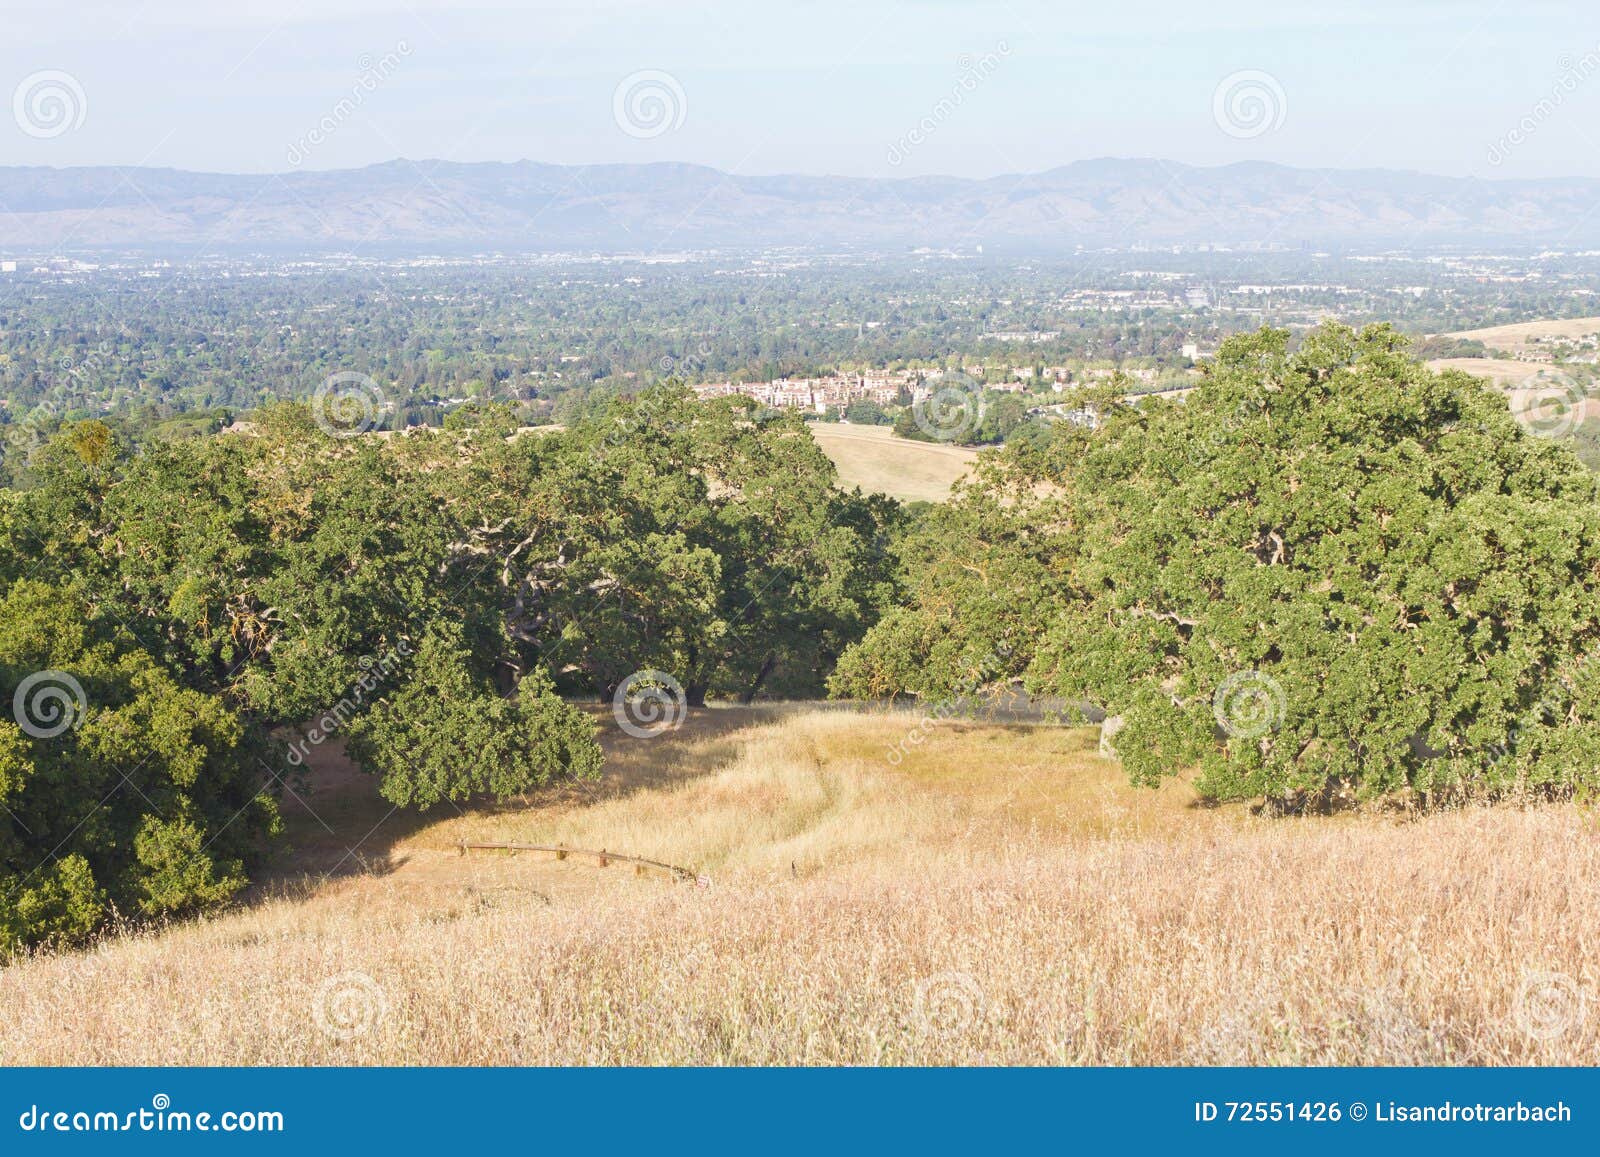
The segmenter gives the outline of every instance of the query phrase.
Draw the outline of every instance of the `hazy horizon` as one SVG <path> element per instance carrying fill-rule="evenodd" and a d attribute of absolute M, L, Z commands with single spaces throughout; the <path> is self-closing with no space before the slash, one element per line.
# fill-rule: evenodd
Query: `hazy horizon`
<path fill-rule="evenodd" d="M 1086 5 L 824 2 L 753 11 L 717 0 L 666 9 L 627 0 L 609 4 L 354 0 L 250 0 L 218 11 L 193 0 L 153 0 L 132 10 L 98 0 L 68 4 L 10 0 L 0 70 L 15 122 L 0 133 L 0 165 L 126 165 L 233 173 L 352 169 L 399 158 L 582 165 L 677 161 L 743 174 L 990 177 L 1049 170 L 1080 159 L 1144 156 L 1209 167 L 1250 160 L 1326 169 L 1390 169 L 1478 179 L 1600 177 L 1600 151 L 1587 127 L 1600 108 L 1600 20 L 1572 0 L 1348 3 L 1298 10 L 1252 1 L 1215 13 L 1163 0 L 1137 0 L 1111 11 Z"/>
<path fill-rule="evenodd" d="M 1309 172 L 1321 170 L 1351 174 L 1366 172 L 1453 180 L 1477 180 L 1489 183 L 1525 181 L 1559 183 L 1565 181 L 1600 181 L 1600 175 L 1571 172 L 1523 178 L 1501 173 L 1476 178 L 1409 167 L 1376 165 L 1364 166 L 1302 165 L 1256 158 L 1212 163 L 1192 163 L 1169 157 L 1130 154 L 1086 156 L 1043 167 L 977 175 L 965 175 L 951 172 L 859 174 L 825 170 L 786 169 L 730 171 L 705 162 L 667 157 L 646 160 L 576 161 L 553 161 L 537 157 L 464 159 L 435 156 L 393 156 L 356 164 L 318 168 L 311 165 L 254 171 L 198 168 L 179 165 L 124 165 L 113 162 L 57 165 L 0 162 L 0 169 L 43 169 L 64 172 L 81 169 L 124 168 L 177 172 L 201 176 L 279 177 L 302 173 L 333 174 L 360 171 L 394 165 L 541 165 L 577 169 L 617 166 L 651 166 L 701 168 L 744 178 L 799 177 L 813 179 L 870 180 L 926 180 L 991 181 L 1020 176 L 1030 176 L 1086 165 L 1147 163 L 1212 170 L 1255 165 Z"/>

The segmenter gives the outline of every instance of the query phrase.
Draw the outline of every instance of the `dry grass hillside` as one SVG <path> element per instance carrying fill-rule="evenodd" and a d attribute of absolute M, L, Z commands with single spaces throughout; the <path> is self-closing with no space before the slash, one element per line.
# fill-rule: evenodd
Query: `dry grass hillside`
<path fill-rule="evenodd" d="M 108 940 L 89 952 L 23 960 L 0 973 L 0 1059 L 9 1064 L 714 1064 L 1591 1063 L 1600 1050 L 1593 995 L 1600 978 L 1600 840 L 1590 813 L 1575 806 L 1271 821 L 1242 808 L 1198 808 L 1183 784 L 1136 792 L 1095 751 L 1092 731 L 948 722 L 918 727 L 909 716 L 775 708 L 699 711 L 679 732 L 636 740 L 607 729 L 611 763 L 603 784 L 506 806 L 399 816 L 330 747 L 321 750 L 307 809 L 293 809 L 293 858 L 245 907 L 205 921 Z M 709 875 L 704 887 L 525 853 L 455 852 L 459 840 L 565 843 L 665 860 Z"/>
<path fill-rule="evenodd" d="M 895 437 L 889 427 L 833 423 L 812 423 L 809 427 L 819 446 L 837 467 L 841 484 L 847 487 L 860 486 L 864 491 L 884 493 L 902 500 L 940 502 L 948 498 L 955 483 L 969 473 L 979 451 L 959 446 L 920 442 Z"/>
<path fill-rule="evenodd" d="M 1427 364 L 1432 370 L 1439 371 L 1450 369 L 1459 370 L 1474 376 L 1486 378 L 1498 386 L 1509 389 L 1524 385 L 1549 369 L 1547 365 L 1523 361 L 1482 358 L 1431 359 Z"/>
<path fill-rule="evenodd" d="M 1451 333 L 1444 336 L 1468 340 L 1479 340 L 1492 349 L 1499 349 L 1515 354 L 1523 351 L 1542 340 L 1557 339 L 1574 339 L 1600 332 L 1600 316 L 1570 319 L 1542 320 Z"/>

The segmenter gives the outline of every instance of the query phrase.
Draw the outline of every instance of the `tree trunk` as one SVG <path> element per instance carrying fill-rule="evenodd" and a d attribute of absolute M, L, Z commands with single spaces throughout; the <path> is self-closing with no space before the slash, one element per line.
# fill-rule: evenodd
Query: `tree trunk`
<path fill-rule="evenodd" d="M 762 666 L 751 684 L 741 697 L 741 704 L 750 705 L 776 666 L 776 657 L 769 653 L 764 660 Z"/>

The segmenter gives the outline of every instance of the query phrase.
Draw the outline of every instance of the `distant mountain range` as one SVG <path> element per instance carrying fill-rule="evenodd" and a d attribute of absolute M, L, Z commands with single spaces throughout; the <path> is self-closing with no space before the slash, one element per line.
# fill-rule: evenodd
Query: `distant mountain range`
<path fill-rule="evenodd" d="M 1379 247 L 1501 244 L 1576 247 L 1600 246 L 1600 180 L 1485 181 L 1382 170 L 1306 170 L 1258 162 L 1203 168 L 1155 160 L 1101 159 L 1033 174 L 986 179 L 741 176 L 689 164 L 563 166 L 535 163 L 390 162 L 356 170 L 258 175 L 228 175 L 145 168 L 0 167 L 0 247 L 10 252 L 123 247 L 208 250 L 394 247 L 636 252 L 795 246 L 817 249 L 848 247 L 888 252 L 926 246 L 1051 251 L 1141 243 Z"/>

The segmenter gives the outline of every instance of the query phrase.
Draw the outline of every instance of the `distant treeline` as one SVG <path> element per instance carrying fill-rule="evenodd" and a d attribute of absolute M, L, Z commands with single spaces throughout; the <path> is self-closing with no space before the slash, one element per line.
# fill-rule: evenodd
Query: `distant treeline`
<path fill-rule="evenodd" d="M 1505 288 L 1446 278 L 1421 297 L 1396 289 L 1394 278 L 1431 278 L 1419 267 L 1340 262 L 1332 269 L 1288 257 L 1149 254 L 1137 260 L 1180 279 L 1121 272 L 1130 256 L 1099 255 L 1057 265 L 958 262 L 936 257 L 872 262 L 723 263 L 430 266 L 419 264 L 316 268 L 165 269 L 152 279 L 110 269 L 57 278 L 8 274 L 0 315 L 0 421 L 71 420 L 130 412 L 250 411 L 280 400 L 307 400 L 331 374 L 360 373 L 381 384 L 391 404 L 386 426 L 441 425 L 444 413 L 469 399 L 516 403 L 528 421 L 567 421 L 572 407 L 597 386 L 630 393 L 667 378 L 763 380 L 863 367 L 1060 364 L 1077 358 L 1101 364 L 1179 365 L 1189 342 L 1211 350 L 1226 336 L 1268 321 L 1304 325 L 1315 316 L 1393 320 L 1421 333 L 1564 315 L 1580 304 L 1565 281 Z M 1359 289 L 1262 296 L 1229 294 L 1228 279 L 1322 281 L 1337 276 Z M 1174 304 L 1126 309 L 1074 299 L 1089 290 L 1158 291 Z M 1185 305 L 1183 289 L 1202 286 L 1207 305 Z M 1001 341 L 1006 332 L 1046 335 L 1041 341 Z"/>

